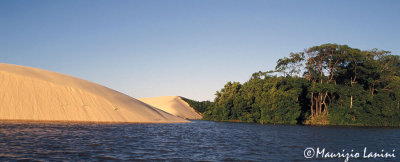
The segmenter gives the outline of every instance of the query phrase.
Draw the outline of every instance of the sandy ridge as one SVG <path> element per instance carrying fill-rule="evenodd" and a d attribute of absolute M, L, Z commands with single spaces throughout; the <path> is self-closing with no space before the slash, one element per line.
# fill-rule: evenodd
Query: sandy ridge
<path fill-rule="evenodd" d="M 199 113 L 194 110 L 194 108 L 190 107 L 190 105 L 184 101 L 181 97 L 177 96 L 164 96 L 160 97 L 140 98 L 137 99 L 152 106 L 158 108 L 167 112 L 173 115 L 186 119 L 201 119 L 202 117 Z"/>
<path fill-rule="evenodd" d="M 189 122 L 182 119 L 155 108 L 133 98 L 119 92 L 97 84 L 70 76 L 45 70 L 29 67 L 0 63 L 0 120 L 24 120 L 47 121 L 65 121 L 110 122 L 148 123 Z"/>

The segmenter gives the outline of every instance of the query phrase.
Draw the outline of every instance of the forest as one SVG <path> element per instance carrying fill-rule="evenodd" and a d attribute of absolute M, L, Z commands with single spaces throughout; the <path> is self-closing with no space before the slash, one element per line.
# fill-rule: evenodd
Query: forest
<path fill-rule="evenodd" d="M 400 126 L 400 57 L 388 51 L 375 49 L 369 50 L 362 50 L 345 45 L 333 44 L 324 44 L 306 49 L 302 52 L 292 53 L 288 56 L 278 60 L 274 70 L 253 73 L 250 79 L 242 84 L 238 82 L 228 82 L 221 90 L 216 92 L 214 102 L 198 102 L 190 100 L 189 104 L 203 114 L 203 119 L 217 121 L 235 121 L 265 124 L 296 124 L 319 125 L 343 125 L 366 126 Z"/>

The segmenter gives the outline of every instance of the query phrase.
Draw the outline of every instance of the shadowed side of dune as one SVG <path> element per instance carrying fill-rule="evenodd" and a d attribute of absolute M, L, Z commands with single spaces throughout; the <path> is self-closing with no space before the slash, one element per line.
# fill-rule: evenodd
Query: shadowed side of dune
<path fill-rule="evenodd" d="M 62 74 L 35 68 L 0 63 L 0 120 L 25 120 L 48 121 L 70 121 L 93 122 L 117 122 L 140 123 L 162 123 L 189 122 L 158 109 L 152 107 L 124 94 L 97 84 L 70 76 Z"/>
<path fill-rule="evenodd" d="M 187 103 L 180 97 L 178 96 L 164 96 L 162 97 L 141 98 L 138 98 L 138 100 L 143 101 L 143 102 L 160 109 L 165 111 L 176 116 L 186 119 L 200 119 L 203 117 L 198 113 Z"/>

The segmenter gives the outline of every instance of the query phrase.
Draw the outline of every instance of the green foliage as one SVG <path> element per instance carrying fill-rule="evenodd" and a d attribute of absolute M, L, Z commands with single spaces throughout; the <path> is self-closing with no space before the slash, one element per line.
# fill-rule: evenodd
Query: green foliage
<path fill-rule="evenodd" d="M 213 103 L 209 101 L 197 101 L 182 97 L 181 97 L 182 99 L 198 112 L 203 113 L 208 109 L 212 107 L 213 105 Z"/>
<path fill-rule="evenodd" d="M 204 119 L 220 121 L 235 121 L 278 124 L 320 124 L 374 126 L 400 126 L 400 56 L 390 54 L 390 52 L 376 49 L 363 51 L 346 45 L 329 44 L 317 45 L 299 53 L 291 53 L 289 58 L 279 59 L 275 70 L 271 71 L 254 73 L 248 81 L 242 84 L 235 82 L 228 82 L 216 95 L 214 102 L 205 108 L 203 113 Z M 273 76 L 277 71 L 284 76 Z M 300 72 L 305 73 L 300 77 Z"/>
<path fill-rule="evenodd" d="M 205 113 L 208 119 L 219 121 L 235 121 L 239 120 L 245 122 L 269 123 L 276 124 L 296 124 L 301 115 L 301 104 L 298 102 L 301 95 L 304 91 L 306 80 L 299 78 L 296 79 L 288 77 L 275 77 L 263 75 L 257 73 L 247 82 L 243 84 L 243 85 L 237 82 L 228 82 L 220 92 L 217 92 L 215 100 L 214 108 Z"/>

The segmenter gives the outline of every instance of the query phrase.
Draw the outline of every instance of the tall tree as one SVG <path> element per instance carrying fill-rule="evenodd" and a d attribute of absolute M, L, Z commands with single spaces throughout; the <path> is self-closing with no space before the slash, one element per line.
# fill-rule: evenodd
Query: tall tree
<path fill-rule="evenodd" d="M 331 91 L 335 88 L 332 84 L 336 84 L 335 79 L 339 63 L 343 62 L 343 57 L 350 52 L 351 48 L 346 45 L 328 44 L 322 44 L 324 45 L 316 46 L 312 47 L 306 50 L 307 57 L 306 68 L 306 78 L 312 83 L 311 92 L 310 98 L 311 102 L 310 108 L 311 112 L 311 118 L 321 117 L 323 118 L 328 112 L 328 104 L 327 97 L 333 96 Z"/>
<path fill-rule="evenodd" d="M 287 73 L 288 74 L 292 77 L 300 77 L 303 65 L 303 60 L 304 62 L 305 58 L 304 52 L 301 52 L 297 53 L 290 53 L 290 57 L 289 58 L 285 57 L 283 59 L 279 59 L 275 68 L 276 72 L 281 72 L 285 77 Z"/>

